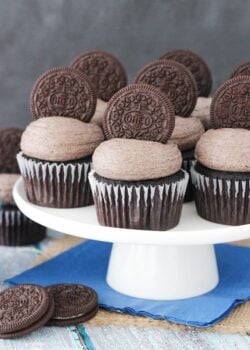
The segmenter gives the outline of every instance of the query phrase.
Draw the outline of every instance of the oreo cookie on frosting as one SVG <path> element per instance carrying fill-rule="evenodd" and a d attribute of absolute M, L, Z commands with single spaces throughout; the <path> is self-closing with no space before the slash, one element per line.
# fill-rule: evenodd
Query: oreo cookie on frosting
<path fill-rule="evenodd" d="M 212 75 L 210 70 L 208 66 L 204 60 L 198 55 L 192 51 L 180 49 L 176 49 L 168 52 L 161 56 L 160 59 L 168 59 L 176 61 L 182 64 L 187 68 L 188 68 L 193 75 L 196 81 L 198 90 L 198 95 L 205 97 L 209 96 L 212 86 Z"/>
<path fill-rule="evenodd" d="M 116 138 L 122 138 L 155 141 L 166 143 L 170 137 L 174 128 L 175 119 L 174 118 L 174 107 L 166 95 L 158 89 L 147 84 L 132 84 L 122 89 L 113 96 L 109 102 L 104 114 L 103 129 L 107 139 Z"/>
<path fill-rule="evenodd" d="M 33 87 L 30 98 L 30 106 L 31 112 L 34 118 L 48 117 L 53 116 L 61 116 L 75 118 L 87 122 L 90 120 L 94 113 L 96 108 L 96 95 L 88 77 L 79 71 L 68 67 L 60 67 L 51 69 L 38 78 Z"/>
<path fill-rule="evenodd" d="M 250 129 L 250 76 L 242 76 L 240 75 L 225 82 L 215 93 L 212 100 L 210 112 L 211 116 L 211 123 L 213 128 L 241 128 Z"/>
<path fill-rule="evenodd" d="M 118 59 L 109 53 L 102 51 L 90 51 L 80 54 L 71 64 L 71 66 L 76 69 L 83 73 L 88 77 L 92 84 L 96 92 L 98 98 L 106 102 L 110 100 L 113 95 L 127 84 L 127 77 L 126 72 L 124 68 Z"/>
<path fill-rule="evenodd" d="M 248 61 L 242 64 L 237 67 L 236 68 L 233 72 L 231 76 L 231 78 L 241 75 L 245 75 L 250 76 L 250 61 Z"/>
<path fill-rule="evenodd" d="M 197 90 L 196 83 L 191 73 L 186 67 L 179 63 L 172 60 L 157 60 L 143 67 L 137 75 L 135 79 L 135 83 L 145 83 L 153 86 L 160 89 L 163 93 L 164 92 L 172 103 L 175 109 L 175 114 L 180 116 L 187 117 L 191 114 L 195 107 L 198 95 L 197 94 Z"/>

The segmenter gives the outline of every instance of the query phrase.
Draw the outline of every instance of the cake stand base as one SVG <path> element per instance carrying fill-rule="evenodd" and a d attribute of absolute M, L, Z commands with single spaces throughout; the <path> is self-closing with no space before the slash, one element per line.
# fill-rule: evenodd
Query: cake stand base
<path fill-rule="evenodd" d="M 194 297 L 210 291 L 216 286 L 219 280 L 215 253 L 213 245 L 189 245 L 185 246 L 175 245 L 138 245 L 118 243 L 114 243 L 110 258 L 107 276 L 107 282 L 112 288 L 121 293 L 134 297 L 157 300 L 173 300 Z"/>
<path fill-rule="evenodd" d="M 13 195 L 16 203 L 22 212 L 32 220 L 40 224 L 60 232 L 94 240 L 114 243 L 108 268 L 107 281 L 110 286 L 121 293 L 136 297 L 157 300 L 173 300 L 198 296 L 211 290 L 218 284 L 218 273 L 213 244 L 225 243 L 250 238 L 250 225 L 232 226 L 217 224 L 203 219 L 197 213 L 193 202 L 184 203 L 179 224 L 169 231 L 161 231 L 126 229 L 103 226 L 99 226 L 94 205 L 82 208 L 60 209 L 41 207 L 30 203 L 27 198 L 23 181 L 20 177 L 14 186 Z"/>

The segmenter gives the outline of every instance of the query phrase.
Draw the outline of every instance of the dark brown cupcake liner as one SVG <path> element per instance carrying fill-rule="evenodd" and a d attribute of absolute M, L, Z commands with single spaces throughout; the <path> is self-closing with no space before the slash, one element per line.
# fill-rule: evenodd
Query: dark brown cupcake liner
<path fill-rule="evenodd" d="M 89 178 L 95 203 L 98 220 L 101 225 L 115 227 L 135 229 L 160 230 L 167 230 L 176 226 L 179 222 L 185 193 L 189 175 L 181 169 L 178 173 L 172 176 L 150 181 L 135 182 L 115 181 L 102 178 L 93 171 L 89 174 Z"/>
<path fill-rule="evenodd" d="M 189 177 L 189 178 L 185 195 L 184 200 L 184 202 L 189 202 L 194 200 L 194 191 L 191 176 L 191 168 L 192 168 L 195 161 L 194 153 L 194 149 L 190 149 L 192 150 L 188 150 L 182 151 L 182 155 L 183 159 L 182 164 L 182 168 L 186 171 L 187 171 L 190 176 Z"/>
<path fill-rule="evenodd" d="M 21 152 L 17 156 L 19 167 L 25 183 L 26 194 L 30 202 L 43 206 L 57 208 L 71 208 L 87 206 L 93 204 L 93 199 L 90 186 L 88 179 L 88 174 L 91 169 L 91 162 L 90 157 L 78 161 L 66 162 L 49 162 L 32 159 L 27 157 Z"/>
<path fill-rule="evenodd" d="M 3 206 L 0 210 L 0 245 L 11 246 L 20 246 L 38 243 L 46 237 L 46 228 L 34 222 L 28 218 L 22 213 L 19 210 L 16 206 Z"/>
<path fill-rule="evenodd" d="M 212 175 L 201 174 L 195 167 L 191 169 L 192 175 L 192 179 L 195 191 L 195 201 L 198 214 L 205 219 L 217 223 L 229 225 L 241 225 L 250 223 L 250 174 L 247 179 L 244 173 L 241 180 L 238 172 L 233 179 L 232 173 L 221 172 L 222 176 L 216 174 L 216 171 L 211 171 Z"/>

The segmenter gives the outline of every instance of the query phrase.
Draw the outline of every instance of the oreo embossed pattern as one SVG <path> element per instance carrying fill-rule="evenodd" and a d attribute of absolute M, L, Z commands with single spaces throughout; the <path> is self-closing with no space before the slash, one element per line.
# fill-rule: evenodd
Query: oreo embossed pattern
<path fill-rule="evenodd" d="M 77 284 L 58 284 L 45 288 L 41 286 L 30 284 L 20 284 L 20 285 L 9 288 L 0 293 L 0 338 L 7 339 L 15 338 L 29 334 L 45 325 L 61 326 L 74 325 L 86 321 L 95 316 L 98 310 L 98 297 L 96 293 L 93 289 L 83 285 Z"/>

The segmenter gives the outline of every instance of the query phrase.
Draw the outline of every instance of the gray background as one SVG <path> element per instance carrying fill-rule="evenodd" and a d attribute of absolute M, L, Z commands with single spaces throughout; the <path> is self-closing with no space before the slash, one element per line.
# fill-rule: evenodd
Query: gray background
<path fill-rule="evenodd" d="M 30 91 L 36 78 L 47 69 L 56 66 L 67 65 L 80 52 L 91 49 L 101 49 L 110 51 L 118 57 L 126 67 L 130 80 L 141 66 L 157 58 L 166 51 L 172 48 L 190 48 L 205 58 L 212 70 L 215 88 L 226 79 L 236 65 L 250 59 L 250 41 L 249 37 L 250 21 L 250 10 L 249 1 L 245 0 L 156 0 L 125 0 L 75 0 L 0 0 L 0 127 L 15 126 L 24 127 L 32 120 L 28 105 Z"/>

